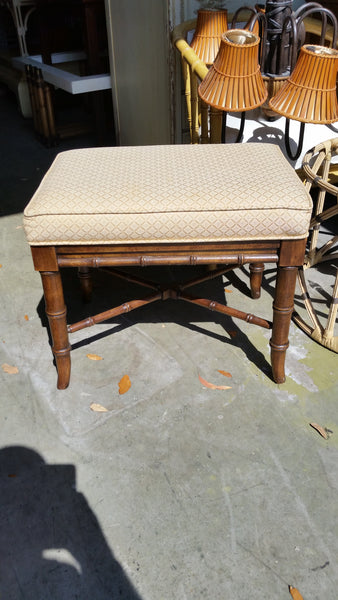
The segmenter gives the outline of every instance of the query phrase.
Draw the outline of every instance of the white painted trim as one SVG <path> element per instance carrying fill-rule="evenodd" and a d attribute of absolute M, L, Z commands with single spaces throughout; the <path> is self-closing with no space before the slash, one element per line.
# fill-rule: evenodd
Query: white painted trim
<path fill-rule="evenodd" d="M 32 56 L 16 57 L 12 59 L 13 66 L 23 71 L 26 64 L 40 68 L 42 72 L 44 80 L 58 88 L 60 88 L 71 94 L 78 94 L 103 90 L 111 89 L 111 76 L 108 74 L 103 74 L 87 76 L 79 76 L 68 72 L 54 66 L 43 63 L 41 55 L 36 55 Z M 52 56 L 52 64 L 58 64 L 86 58 L 84 52 L 73 52 L 71 53 L 57 53 Z"/>

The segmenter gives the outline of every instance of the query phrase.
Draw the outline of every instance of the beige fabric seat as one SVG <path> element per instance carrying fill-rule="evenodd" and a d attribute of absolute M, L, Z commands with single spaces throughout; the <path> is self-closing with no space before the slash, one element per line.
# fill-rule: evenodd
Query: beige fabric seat
<path fill-rule="evenodd" d="M 75 150 L 59 154 L 24 212 L 24 224 L 35 267 L 41 274 L 58 375 L 58 388 L 68 387 L 70 376 L 70 351 L 69 334 L 157 300 L 178 298 L 273 330 L 270 342 L 273 379 L 279 384 L 285 380 L 284 366 L 297 272 L 303 263 L 312 205 L 310 196 L 278 148 L 269 144 L 243 144 L 239 145 L 188 145 L 106 148 Z M 240 311 L 210 299 L 196 298 L 185 291 L 196 283 L 196 278 L 185 284 L 169 283 L 168 287 L 117 271 L 116 266 L 218 264 L 217 270 L 208 271 L 203 280 L 217 276 L 246 263 L 250 265 L 250 285 L 253 298 L 259 297 L 265 262 L 278 265 L 273 310 L 273 321 Z M 90 295 L 90 268 L 108 267 L 118 278 L 125 277 L 152 290 L 150 295 L 123 304 L 67 326 L 62 281 L 59 270 L 64 267 L 78 267 L 85 295 Z"/>
<path fill-rule="evenodd" d="M 274 239 L 298 239 L 306 236 L 311 210 L 311 202 L 294 170 L 283 158 L 279 147 L 267 144 L 226 145 L 193 145 L 105 148 L 74 150 L 59 154 L 25 211 L 24 225 L 29 243 L 35 245 L 145 243 L 152 243 Z"/>

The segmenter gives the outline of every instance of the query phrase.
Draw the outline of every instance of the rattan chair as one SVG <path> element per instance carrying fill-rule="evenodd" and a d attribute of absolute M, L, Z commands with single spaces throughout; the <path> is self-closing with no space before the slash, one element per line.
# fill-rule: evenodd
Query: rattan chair
<path fill-rule="evenodd" d="M 319 144 L 305 154 L 302 167 L 307 190 L 318 188 L 318 194 L 315 204 L 315 209 L 310 225 L 309 244 L 304 263 L 299 272 L 299 283 L 307 314 L 307 320 L 297 313 L 294 316 L 295 322 L 311 337 L 325 347 L 338 353 L 338 336 L 334 335 L 338 306 L 338 269 L 331 292 L 327 289 L 325 295 L 329 296 L 329 303 L 326 324 L 323 324 L 323 314 L 319 315 L 318 305 L 311 297 L 307 280 L 312 269 L 319 268 L 322 263 L 337 265 L 338 255 L 337 245 L 338 241 L 338 235 L 325 233 L 325 244 L 320 234 L 328 223 L 334 224 L 334 219 L 338 214 L 338 206 L 337 201 L 338 195 L 337 174 L 338 176 L 337 164 L 333 160 L 338 154 L 338 137 Z M 327 202 L 330 196 L 331 202 Z"/>

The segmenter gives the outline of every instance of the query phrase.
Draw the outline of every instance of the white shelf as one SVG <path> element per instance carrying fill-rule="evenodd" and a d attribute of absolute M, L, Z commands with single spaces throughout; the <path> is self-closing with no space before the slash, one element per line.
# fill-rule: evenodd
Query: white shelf
<path fill-rule="evenodd" d="M 39 55 L 16 57 L 12 59 L 13 65 L 20 70 L 24 70 L 27 64 L 41 69 L 44 80 L 58 88 L 60 88 L 71 94 L 79 94 L 104 90 L 111 89 L 111 79 L 110 74 L 102 74 L 86 76 L 78 76 L 53 65 L 84 59 L 86 55 L 82 52 L 66 52 L 52 54 L 52 65 L 48 65 L 42 62 L 42 57 Z"/>

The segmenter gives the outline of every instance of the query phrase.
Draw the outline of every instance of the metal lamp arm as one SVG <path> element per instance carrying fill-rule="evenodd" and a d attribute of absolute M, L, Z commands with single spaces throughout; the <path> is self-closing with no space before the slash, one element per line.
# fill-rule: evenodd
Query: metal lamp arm
<path fill-rule="evenodd" d="M 337 20 L 334 14 L 328 9 L 324 8 L 320 5 L 316 3 L 310 3 L 306 7 L 302 7 L 301 6 L 302 10 L 298 9 L 295 14 L 296 18 L 297 25 L 298 31 L 300 26 L 304 19 L 308 17 L 312 14 L 320 14 L 322 17 L 322 28 L 321 32 L 320 45 L 324 45 L 325 39 L 325 34 L 327 27 L 327 17 L 331 22 L 333 30 L 332 47 L 336 49 L 337 41 L 337 33 L 338 27 Z"/>
<path fill-rule="evenodd" d="M 246 27 L 253 15 L 254 16 L 258 12 L 254 7 L 250 6 L 243 6 L 236 10 L 236 11 L 233 16 L 231 24 L 231 29 L 237 28 L 236 27 L 236 23 L 237 25 L 239 15 L 243 12 L 245 11 L 251 13 L 251 16 L 248 20 L 245 26 Z"/>
<path fill-rule="evenodd" d="M 264 65 L 265 59 L 266 42 L 267 34 L 267 21 L 265 13 L 260 12 L 256 12 L 250 19 L 247 24 L 248 30 L 253 31 L 254 26 L 258 21 L 259 25 L 260 48 L 259 51 L 259 62 L 261 66 Z"/>
<path fill-rule="evenodd" d="M 245 123 L 246 111 L 242 111 L 244 112 L 241 112 L 241 121 L 240 126 L 237 137 L 235 141 L 235 143 L 239 143 L 241 140 L 243 135 Z M 226 143 L 226 129 L 227 113 L 225 110 L 222 115 L 222 122 L 221 139 L 222 143 Z"/>
<path fill-rule="evenodd" d="M 297 148 L 294 154 L 292 153 L 290 145 L 290 134 L 289 136 L 290 121 L 287 117 L 286 119 L 285 128 L 285 144 L 288 156 L 293 160 L 297 160 L 298 159 L 300 155 L 302 150 L 304 137 L 305 123 L 301 122 L 300 128 L 299 137 Z"/>

